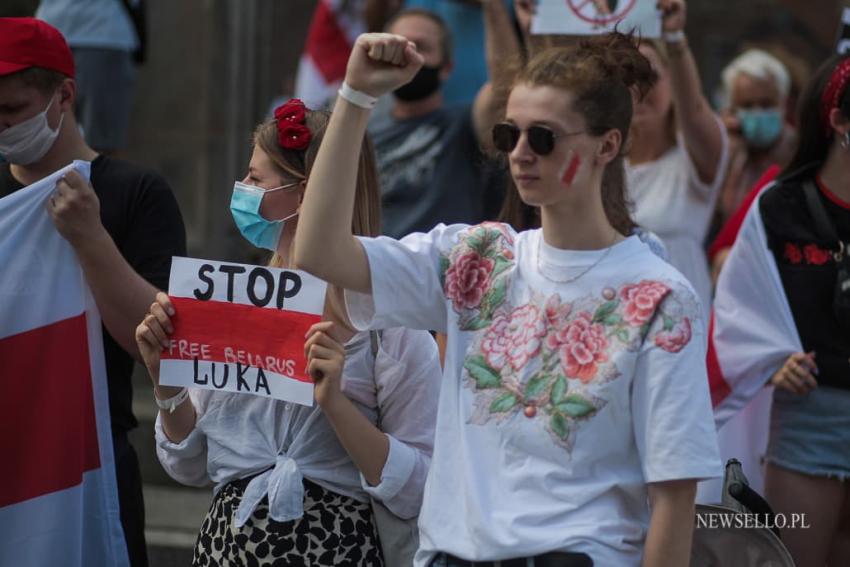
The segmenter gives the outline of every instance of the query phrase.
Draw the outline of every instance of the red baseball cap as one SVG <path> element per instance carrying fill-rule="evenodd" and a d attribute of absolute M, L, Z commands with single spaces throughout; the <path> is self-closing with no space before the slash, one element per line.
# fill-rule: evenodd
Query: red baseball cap
<path fill-rule="evenodd" d="M 0 77 L 33 67 L 40 67 L 56 71 L 70 78 L 74 78 L 75 72 L 73 55 L 63 35 L 55 28 L 43 21 L 35 18 L 15 17 L 0 18 Z"/>

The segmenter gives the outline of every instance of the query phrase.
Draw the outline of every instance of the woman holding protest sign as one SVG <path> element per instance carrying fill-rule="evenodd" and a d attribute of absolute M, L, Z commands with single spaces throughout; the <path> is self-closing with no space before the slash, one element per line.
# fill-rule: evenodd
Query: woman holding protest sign
<path fill-rule="evenodd" d="M 316 407 L 306 407 L 261 397 L 204 390 L 184 390 L 159 384 L 160 353 L 173 329 L 174 304 L 162 292 L 135 335 L 162 407 L 156 425 L 157 452 L 163 466 L 177 481 L 192 485 L 216 484 L 216 494 L 196 543 L 194 565 L 379 565 L 383 563 L 369 499 L 380 502 L 397 518 L 413 518 L 418 514 L 432 446 L 440 373 L 436 347 L 428 332 L 389 328 L 379 334 L 354 331 L 341 314 L 342 291 L 329 285 L 326 303 L 326 320 L 311 327 L 304 346 L 309 372 L 314 378 Z M 299 205 L 328 122 L 328 114 L 307 109 L 295 99 L 276 109 L 275 119 L 260 125 L 255 132 L 253 153 L 246 178 L 236 183 L 230 208 L 242 235 L 256 246 L 275 251 L 272 266 L 289 267 Z M 353 233 L 366 236 L 379 235 L 379 202 L 371 146 L 363 137 L 359 143 L 355 206 L 346 223 Z"/>
<path fill-rule="evenodd" d="M 673 266 L 685 275 L 697 292 L 707 314 L 711 299 L 711 282 L 707 259 L 703 247 L 726 168 L 728 140 L 722 123 L 703 95 L 697 67 L 685 36 L 686 8 L 684 0 L 659 0 L 658 4 L 663 14 L 663 41 L 642 43 L 641 51 L 650 61 L 659 78 L 652 90 L 636 105 L 626 171 L 628 189 L 633 203 L 636 222 L 657 235 L 663 240 Z"/>
<path fill-rule="evenodd" d="M 505 154 L 522 201 L 540 208 L 542 228 L 518 233 L 503 223 L 442 226 L 401 239 L 356 237 L 344 222 L 354 209 L 359 144 L 376 98 L 411 80 L 423 62 L 413 43 L 392 34 L 369 34 L 358 37 L 348 64 L 345 80 L 309 182 L 295 245 L 295 265 L 346 289 L 347 312 L 358 329 L 400 325 L 446 332 L 448 342 L 433 459 L 419 522 L 421 542 L 415 565 L 545 565 L 685 565 L 689 560 L 696 480 L 716 473 L 719 467 L 705 368 L 705 325 L 698 299 L 684 278 L 634 236 L 624 196 L 623 153 L 630 126 L 634 93 L 646 91 L 654 74 L 630 36 L 614 33 L 538 54 L 519 75 L 508 97 L 506 120 L 493 128 L 493 145 Z"/>

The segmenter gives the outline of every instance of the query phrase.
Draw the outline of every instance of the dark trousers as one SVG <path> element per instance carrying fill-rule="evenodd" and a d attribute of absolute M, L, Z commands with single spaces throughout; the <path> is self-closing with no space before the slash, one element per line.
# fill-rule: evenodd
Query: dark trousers
<path fill-rule="evenodd" d="M 131 567 L 148 567 L 148 561 L 144 530 L 145 526 L 145 515 L 141 476 L 137 455 L 133 447 L 129 442 L 126 432 L 117 432 L 113 430 L 113 442 L 121 524 L 123 529 Z"/>

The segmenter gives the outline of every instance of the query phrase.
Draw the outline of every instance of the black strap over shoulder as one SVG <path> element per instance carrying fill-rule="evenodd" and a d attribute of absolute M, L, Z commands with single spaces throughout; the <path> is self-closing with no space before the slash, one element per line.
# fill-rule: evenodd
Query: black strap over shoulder
<path fill-rule="evenodd" d="M 816 232 L 822 239 L 831 243 L 835 243 L 837 247 L 840 247 L 840 239 L 833 222 L 825 208 L 819 196 L 819 192 L 812 179 L 808 179 L 802 183 L 802 186 L 808 209 L 815 223 L 814 228 Z"/>
<path fill-rule="evenodd" d="M 371 346 L 371 350 L 373 355 L 373 375 L 374 373 L 374 363 L 376 360 L 380 347 L 380 343 L 382 336 L 382 330 L 371 330 L 369 333 Z M 377 421 L 376 426 L 381 430 L 381 418 L 380 405 L 378 404 L 376 408 L 377 414 Z"/>

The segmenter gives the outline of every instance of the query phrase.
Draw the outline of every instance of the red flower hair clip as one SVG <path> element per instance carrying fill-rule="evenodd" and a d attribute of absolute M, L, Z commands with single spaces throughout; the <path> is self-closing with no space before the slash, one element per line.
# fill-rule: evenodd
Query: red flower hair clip
<path fill-rule="evenodd" d="M 278 136 L 278 142 L 280 146 L 286 149 L 297 150 L 304 150 L 309 146 L 312 136 L 309 128 L 305 125 L 307 108 L 300 99 L 292 99 L 284 104 L 276 108 L 274 112 L 274 116 L 277 124 Z"/>

